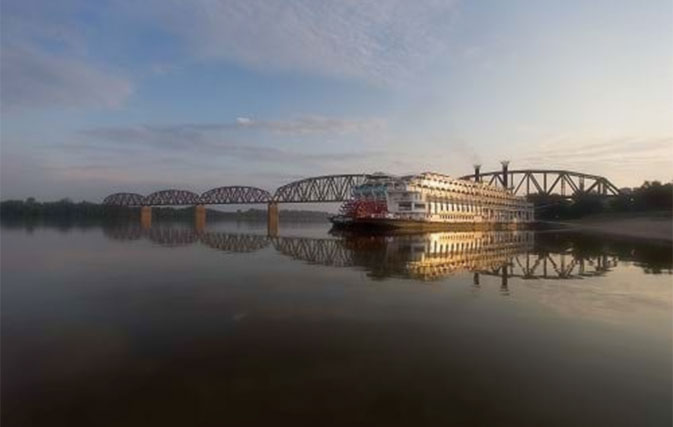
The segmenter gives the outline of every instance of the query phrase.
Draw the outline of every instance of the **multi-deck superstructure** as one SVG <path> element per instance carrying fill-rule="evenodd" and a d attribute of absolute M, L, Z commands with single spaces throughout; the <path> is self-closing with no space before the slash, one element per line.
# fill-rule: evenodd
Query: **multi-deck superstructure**
<path fill-rule="evenodd" d="M 353 197 L 342 206 L 341 214 L 333 219 L 336 224 L 379 225 L 393 227 L 436 227 L 456 225 L 489 227 L 493 226 L 530 223 L 534 220 L 533 205 L 521 197 L 514 196 L 508 189 L 496 187 L 479 182 L 472 182 L 436 173 L 426 172 L 418 175 L 395 177 L 379 174 L 373 175 L 363 184 L 353 189 Z"/>

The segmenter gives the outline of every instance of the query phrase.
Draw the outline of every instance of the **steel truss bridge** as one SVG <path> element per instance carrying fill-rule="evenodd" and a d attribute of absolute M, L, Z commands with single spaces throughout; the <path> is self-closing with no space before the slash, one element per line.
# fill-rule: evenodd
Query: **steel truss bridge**
<path fill-rule="evenodd" d="M 521 196 L 527 196 L 532 194 L 549 195 L 555 194 L 568 198 L 579 195 L 592 194 L 602 196 L 615 196 L 620 194 L 620 190 L 605 177 L 577 172 L 561 170 L 527 169 L 525 170 L 504 170 L 467 175 L 460 178 L 472 181 L 479 180 L 491 185 L 510 188 L 514 194 Z"/>
<path fill-rule="evenodd" d="M 185 190 L 169 189 L 155 192 L 145 196 L 135 193 L 116 193 L 108 196 L 103 200 L 104 205 L 133 207 L 140 206 L 220 205 L 233 204 L 309 203 L 340 202 L 350 199 L 352 187 L 362 184 L 371 174 L 342 174 L 313 177 L 289 183 L 278 188 L 273 194 L 263 189 L 250 186 L 224 186 L 215 188 L 200 194 Z M 463 176 L 464 180 L 482 180 L 488 184 L 510 188 L 517 195 L 541 194 L 546 195 L 556 194 L 567 198 L 581 194 L 593 194 L 601 196 L 614 196 L 619 194 L 619 189 L 605 177 L 563 170 L 530 169 L 526 170 L 499 171 Z"/>
<path fill-rule="evenodd" d="M 248 186 L 225 186 L 212 189 L 200 194 L 185 190 L 171 189 L 158 191 L 145 196 L 135 193 L 116 193 L 108 196 L 103 200 L 104 205 L 123 206 L 164 206 L 197 205 L 250 204 L 289 203 L 338 202 L 345 201 L 350 197 L 352 188 L 363 183 L 371 175 L 365 174 L 342 174 L 322 176 L 304 179 L 287 184 L 278 188 L 273 194 L 260 188 Z"/>

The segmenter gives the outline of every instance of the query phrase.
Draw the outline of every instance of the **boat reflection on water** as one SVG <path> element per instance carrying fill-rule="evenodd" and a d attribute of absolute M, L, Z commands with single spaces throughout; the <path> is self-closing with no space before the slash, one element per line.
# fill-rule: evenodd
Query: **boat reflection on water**
<path fill-rule="evenodd" d="M 473 273 L 473 284 L 479 286 L 480 275 L 499 276 L 504 290 L 510 278 L 531 279 L 578 279 L 606 274 L 621 260 L 628 259 L 639 252 L 632 248 L 591 247 L 591 241 L 568 235 L 547 234 L 525 231 L 440 232 L 411 234 L 375 234 L 349 233 L 333 234 L 329 237 L 317 238 L 282 236 L 269 237 L 261 234 L 200 230 L 172 225 L 154 225 L 150 229 L 130 225 L 106 228 L 105 233 L 110 238 L 119 240 L 148 239 L 156 244 L 171 247 L 198 244 L 229 253 L 245 253 L 271 248 L 293 259 L 312 264 L 365 270 L 372 279 L 405 278 L 426 281 L 440 279 L 451 275 Z M 643 268 L 653 270 L 647 262 Z M 670 272 L 670 264 L 662 266 Z"/>
<path fill-rule="evenodd" d="M 416 234 L 387 234 L 367 235 L 350 233 L 339 236 L 341 240 L 336 240 L 348 253 L 352 265 L 366 268 L 372 278 L 402 277 L 420 280 L 432 280 L 460 273 L 475 272 L 475 283 L 479 284 L 479 273 L 508 275 L 507 267 L 514 256 L 532 251 L 534 242 L 534 233 L 523 231 L 491 231 L 489 232 L 440 232 Z"/>

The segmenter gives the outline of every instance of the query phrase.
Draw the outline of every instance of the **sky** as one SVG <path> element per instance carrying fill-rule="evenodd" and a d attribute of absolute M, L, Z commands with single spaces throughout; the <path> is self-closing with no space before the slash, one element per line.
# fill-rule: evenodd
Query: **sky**
<path fill-rule="evenodd" d="M 606 176 L 619 187 L 640 185 L 645 180 L 673 180 L 673 3 L 669 0 L 516 1 L 400 0 L 201 0 L 91 1 L 3 0 L 0 16 L 0 193 L 1 199 L 34 197 L 40 200 L 74 199 L 98 202 L 111 192 L 128 191 L 144 194 L 171 187 L 199 192 L 225 185 L 253 185 L 270 191 L 293 180 L 318 175 L 383 171 L 396 175 L 432 171 L 458 176 L 471 173 L 474 162 L 482 164 L 482 171 L 498 170 L 500 160 L 511 160 L 510 168 L 560 168 Z"/>

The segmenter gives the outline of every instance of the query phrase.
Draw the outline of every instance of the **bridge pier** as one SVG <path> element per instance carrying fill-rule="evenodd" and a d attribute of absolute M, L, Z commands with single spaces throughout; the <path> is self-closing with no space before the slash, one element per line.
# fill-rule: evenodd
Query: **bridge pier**
<path fill-rule="evenodd" d="M 278 203 L 273 201 L 267 204 L 267 229 L 269 237 L 276 237 L 278 234 L 278 226 L 279 220 Z"/>
<path fill-rule="evenodd" d="M 147 229 L 151 227 L 152 221 L 152 210 L 151 206 L 142 206 L 141 209 L 140 217 L 141 223 L 141 227 Z"/>
<path fill-rule="evenodd" d="M 200 204 L 195 206 L 194 210 L 195 218 L 195 228 L 197 232 L 201 232 L 204 230 L 206 222 L 206 209 L 204 205 Z"/>

